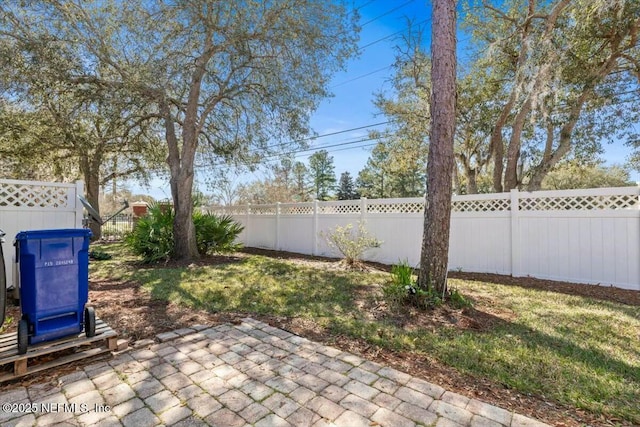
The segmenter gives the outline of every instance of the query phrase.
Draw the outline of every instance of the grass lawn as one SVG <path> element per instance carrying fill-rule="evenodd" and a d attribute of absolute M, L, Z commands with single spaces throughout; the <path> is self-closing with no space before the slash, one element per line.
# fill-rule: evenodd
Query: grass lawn
<path fill-rule="evenodd" d="M 392 315 L 372 316 L 371 311 L 382 302 L 379 286 L 390 278 L 386 272 L 349 272 L 317 268 L 257 255 L 246 255 L 225 263 L 179 267 L 147 267 L 137 264 L 120 244 L 110 244 L 99 248 L 115 255 L 110 261 L 91 262 L 91 278 L 137 281 L 156 298 L 214 312 L 247 312 L 309 319 L 325 328 L 332 334 L 354 337 L 384 348 L 411 352 L 417 358 L 429 356 L 461 372 L 489 379 L 523 393 L 529 393 L 602 415 L 607 419 L 621 419 L 640 425 L 640 307 L 545 291 L 475 281 L 451 280 L 451 284 L 475 302 L 474 308 L 490 321 L 490 327 L 477 330 L 427 322 L 405 323 Z"/>

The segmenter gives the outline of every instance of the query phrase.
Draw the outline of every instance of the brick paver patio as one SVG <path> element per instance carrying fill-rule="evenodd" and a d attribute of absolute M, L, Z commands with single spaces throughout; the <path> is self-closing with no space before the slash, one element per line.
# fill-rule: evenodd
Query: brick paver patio
<path fill-rule="evenodd" d="M 162 425 L 171 426 L 271 427 L 290 426 L 400 427 L 407 426 L 487 426 L 538 427 L 546 424 L 474 399 L 467 398 L 405 373 L 363 359 L 355 355 L 308 340 L 252 319 L 245 319 L 242 324 L 184 329 L 157 336 L 163 342 L 132 350 L 60 378 L 57 386 L 35 384 L 0 393 L 0 425 L 5 426 L 116 426 L 137 427 Z"/>

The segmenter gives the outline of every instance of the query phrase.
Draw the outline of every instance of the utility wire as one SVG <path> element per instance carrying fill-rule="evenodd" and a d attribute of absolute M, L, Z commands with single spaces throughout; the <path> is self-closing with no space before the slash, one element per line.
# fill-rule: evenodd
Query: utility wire
<path fill-rule="evenodd" d="M 378 0 L 370 0 L 355 8 L 355 10 L 359 11 L 361 9 Z"/>
<path fill-rule="evenodd" d="M 383 125 L 391 123 L 391 121 L 385 121 L 367 125 L 365 125 L 344 130 L 332 132 L 316 136 L 284 143 L 276 144 L 265 147 L 264 149 L 266 149 L 289 145 L 299 142 L 321 138 L 369 128 Z M 279 153 L 264 157 L 264 158 L 277 157 L 285 155 L 301 153 L 309 151 L 317 151 L 325 148 L 329 148 L 373 140 L 370 137 L 369 139 L 354 141 L 348 141 L 326 146 L 320 146 L 308 149 L 296 150 L 284 153 Z M 224 162 L 211 165 L 197 165 L 196 168 L 205 168 L 221 166 L 225 166 Z M 249 152 L 249 155 L 258 153 L 254 150 L 253 152 Z M 263 149 L 259 150 L 263 152 Z"/>
<path fill-rule="evenodd" d="M 363 27 L 382 18 L 383 17 L 388 15 L 404 7 L 409 4 L 414 2 L 416 0 L 410 0 L 396 7 L 391 9 L 376 17 L 360 25 L 362 26 L 359 27 Z"/>
<path fill-rule="evenodd" d="M 264 147 L 261 151 L 279 147 L 283 147 L 308 141 L 316 140 L 317 139 L 341 134 L 345 133 L 369 128 L 383 125 L 391 123 L 391 121 L 386 121 L 347 129 L 323 134 L 290 141 L 271 145 Z M 248 154 L 256 154 L 254 152 Z"/>
<path fill-rule="evenodd" d="M 358 47 L 358 51 L 362 51 L 367 48 L 378 43 L 393 37 L 401 33 L 405 32 L 406 28 L 398 31 L 381 38 L 369 43 L 362 46 Z M 421 25 L 431 21 L 431 17 L 416 24 L 417 25 Z"/>
<path fill-rule="evenodd" d="M 391 65 L 378 69 L 362 75 L 357 76 L 353 78 L 339 83 L 330 87 L 330 89 L 332 89 L 361 79 L 380 72 L 389 69 L 393 67 L 393 63 Z"/>
<path fill-rule="evenodd" d="M 372 147 L 378 144 L 375 141 L 374 143 L 366 144 L 358 146 L 348 147 L 344 148 L 340 148 L 332 150 L 327 150 L 328 153 L 332 153 L 337 152 L 358 149 L 362 149 Z M 274 164 L 276 163 L 280 160 L 276 158 L 272 158 L 274 159 L 269 159 L 264 161 L 260 163 L 264 164 Z M 298 154 L 293 156 L 295 158 L 303 157 L 305 155 L 303 154 Z"/>

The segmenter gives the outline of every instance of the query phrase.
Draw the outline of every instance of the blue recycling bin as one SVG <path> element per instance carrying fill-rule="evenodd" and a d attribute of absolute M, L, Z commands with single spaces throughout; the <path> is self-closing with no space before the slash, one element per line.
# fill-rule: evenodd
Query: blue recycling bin
<path fill-rule="evenodd" d="M 87 229 L 56 229 L 45 230 L 21 231 L 16 237 L 16 258 L 19 263 L 20 283 L 20 300 L 22 316 L 18 326 L 18 353 L 25 354 L 26 346 L 80 333 L 85 325 L 88 336 L 95 333 L 95 315 L 92 308 L 85 307 L 88 299 L 88 251 L 91 231 Z"/>

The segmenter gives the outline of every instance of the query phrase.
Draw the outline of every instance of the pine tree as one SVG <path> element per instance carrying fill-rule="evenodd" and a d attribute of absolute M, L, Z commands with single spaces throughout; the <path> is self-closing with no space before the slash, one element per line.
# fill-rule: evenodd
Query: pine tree
<path fill-rule="evenodd" d="M 353 179 L 348 171 L 342 173 L 340 177 L 337 193 L 338 200 L 350 200 L 357 199 L 359 196 L 354 187 L 354 183 Z"/>
<path fill-rule="evenodd" d="M 419 287 L 425 290 L 435 289 L 440 296 L 447 292 L 447 276 L 452 187 L 452 176 L 454 165 L 453 145 L 455 128 L 456 86 L 456 2 L 452 0 L 433 0 L 432 56 L 432 74 L 433 87 L 438 89 L 432 91 L 431 104 L 431 140 L 428 158 L 426 207 L 424 217 L 424 227 L 418 283 Z"/>
<path fill-rule="evenodd" d="M 309 170 L 315 193 L 316 198 L 319 200 L 328 200 L 330 191 L 332 190 L 336 181 L 334 170 L 333 157 L 329 155 L 326 150 L 320 150 L 309 157 Z"/>

